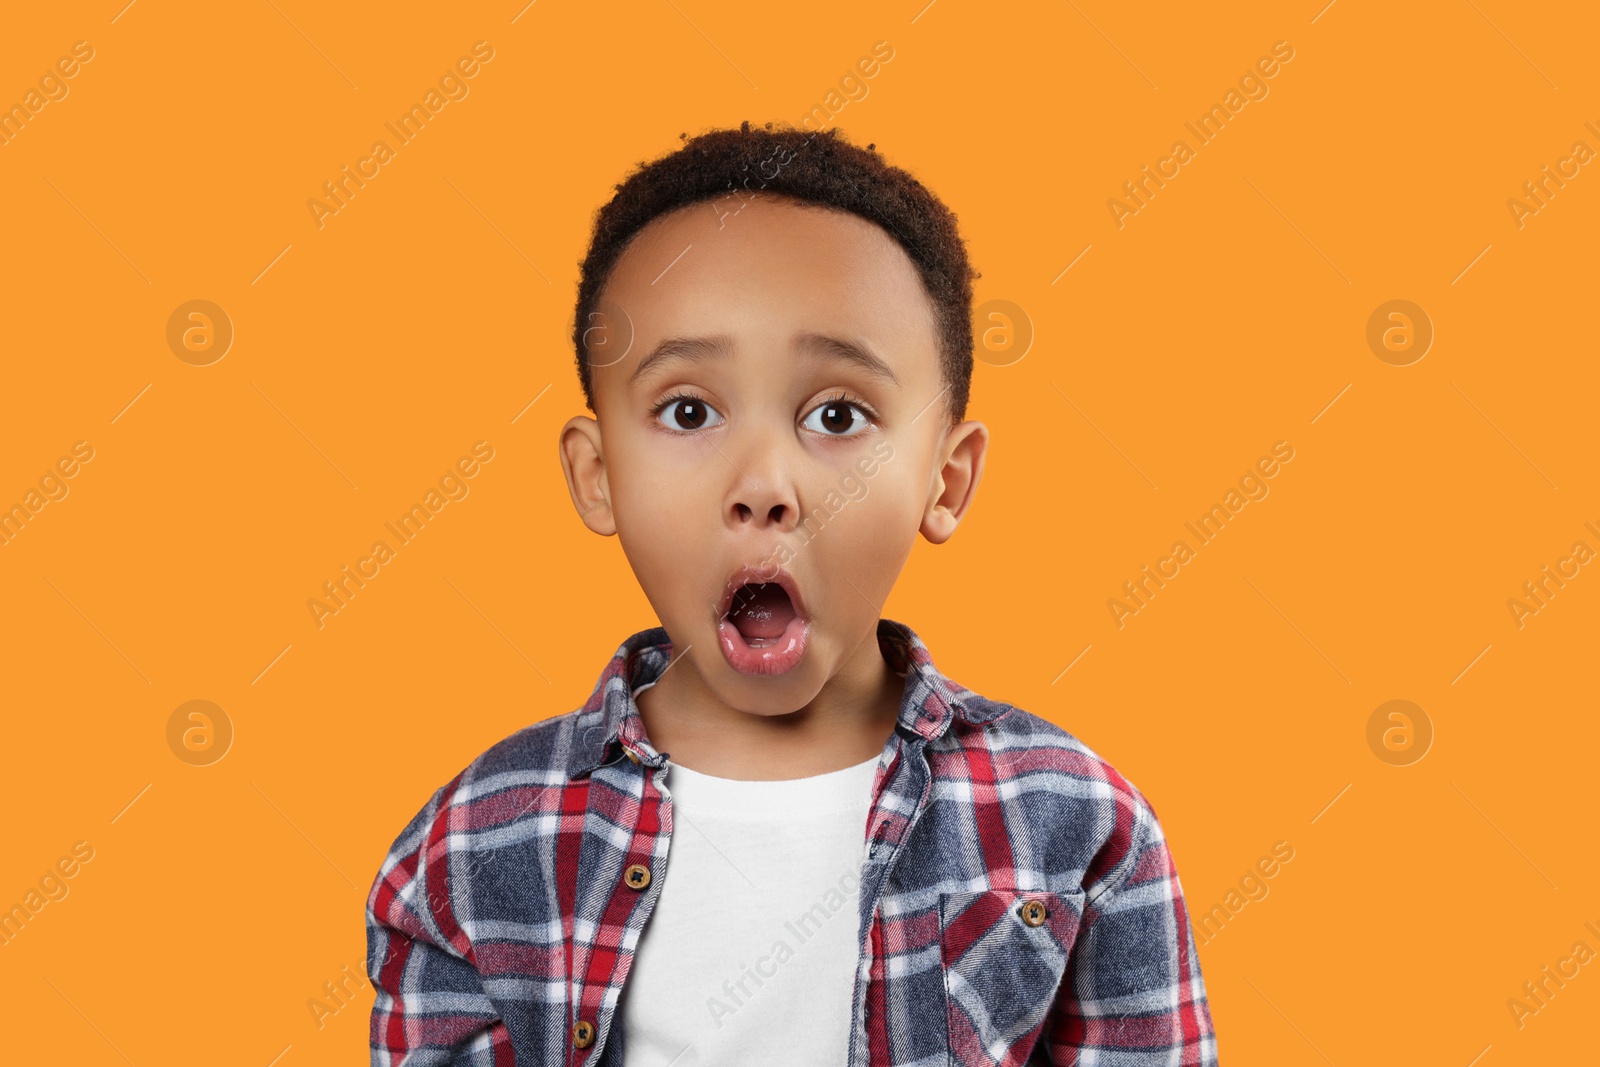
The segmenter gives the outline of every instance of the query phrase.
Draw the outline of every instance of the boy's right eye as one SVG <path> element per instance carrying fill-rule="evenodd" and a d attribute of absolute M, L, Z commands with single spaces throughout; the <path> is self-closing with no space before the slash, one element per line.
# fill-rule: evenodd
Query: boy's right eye
<path fill-rule="evenodd" d="M 655 410 L 656 418 L 670 430 L 681 432 L 692 432 L 720 423 L 722 417 L 699 397 L 686 394 L 681 394 L 665 399 Z"/>

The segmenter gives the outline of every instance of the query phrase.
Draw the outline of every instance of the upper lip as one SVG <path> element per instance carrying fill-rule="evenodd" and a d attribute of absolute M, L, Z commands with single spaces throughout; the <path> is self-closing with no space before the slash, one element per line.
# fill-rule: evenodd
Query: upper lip
<path fill-rule="evenodd" d="M 726 583 L 719 607 L 719 620 L 727 618 L 735 595 L 744 584 L 777 584 L 786 591 L 799 617 L 810 618 L 796 579 L 786 570 L 780 567 L 775 569 L 758 563 L 742 565 L 733 572 Z"/>

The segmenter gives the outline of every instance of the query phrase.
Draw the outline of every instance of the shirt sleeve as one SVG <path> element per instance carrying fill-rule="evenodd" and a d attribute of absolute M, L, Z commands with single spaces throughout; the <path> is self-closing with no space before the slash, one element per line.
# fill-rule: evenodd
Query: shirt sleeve
<path fill-rule="evenodd" d="M 1042 1034 L 1049 1064 L 1067 1066 L 1089 1061 L 1103 1067 L 1216 1067 L 1217 1057 L 1213 1024 L 1181 884 L 1156 815 L 1141 795 L 1130 787 L 1131 820 L 1125 810 L 1118 819 L 1131 821 L 1131 827 L 1113 833 L 1086 873 L 1087 893 L 1078 934 Z"/>
<path fill-rule="evenodd" d="M 366 909 L 368 975 L 376 992 L 370 1031 L 371 1067 L 494 1067 L 513 1063 L 507 1031 L 483 986 L 482 977 L 470 957 L 471 943 L 456 923 L 447 870 L 449 801 L 460 776 L 435 793 L 392 845 L 369 894 Z"/>

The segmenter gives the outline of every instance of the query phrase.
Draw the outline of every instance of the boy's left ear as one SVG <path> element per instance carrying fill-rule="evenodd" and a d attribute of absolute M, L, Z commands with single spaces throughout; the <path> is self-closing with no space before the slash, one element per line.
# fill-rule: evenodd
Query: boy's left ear
<path fill-rule="evenodd" d="M 988 430 L 981 421 L 967 420 L 950 429 L 941 444 L 936 459 L 937 465 L 920 531 L 927 540 L 935 544 L 942 544 L 951 537 L 972 501 L 982 473 L 988 442 Z"/>

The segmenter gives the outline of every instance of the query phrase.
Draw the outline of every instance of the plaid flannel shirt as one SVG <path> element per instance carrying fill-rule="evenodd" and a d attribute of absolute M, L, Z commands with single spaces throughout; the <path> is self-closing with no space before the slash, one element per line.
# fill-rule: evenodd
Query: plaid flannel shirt
<path fill-rule="evenodd" d="M 863 843 L 856 970 L 847 1067 L 948 1064 L 1209 1067 L 1217 1062 L 1212 1020 L 1179 879 L 1154 812 L 1138 790 L 1067 731 L 1021 709 L 985 698 L 939 674 L 921 640 L 904 624 L 880 618 L 877 639 L 892 669 L 905 675 L 899 718 L 881 753 Z M 457 1064 L 535 1067 L 624 1067 L 620 1006 L 638 943 L 662 886 L 673 824 L 672 802 L 663 787 L 668 756 L 651 746 L 632 694 L 671 665 L 671 643 L 659 625 L 624 641 L 582 708 L 526 727 L 488 749 L 435 792 L 394 841 L 367 901 L 368 969 L 376 994 L 369 1032 L 373 1067 Z"/>

